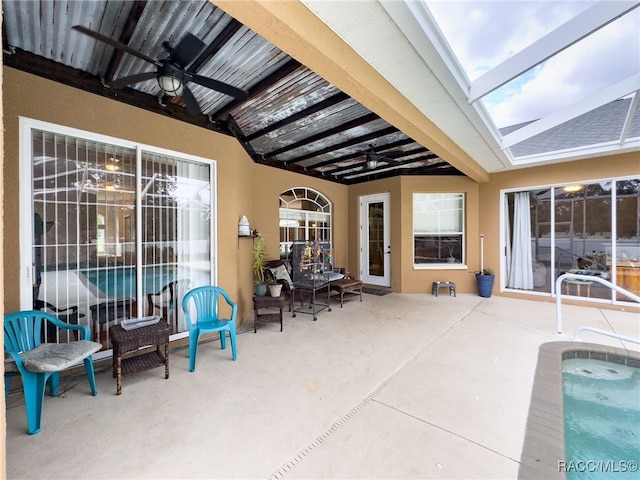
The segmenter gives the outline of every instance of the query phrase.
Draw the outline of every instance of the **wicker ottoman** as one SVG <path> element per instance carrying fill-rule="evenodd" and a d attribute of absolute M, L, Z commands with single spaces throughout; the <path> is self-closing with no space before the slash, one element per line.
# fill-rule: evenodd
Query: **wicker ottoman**
<path fill-rule="evenodd" d="M 338 293 L 340 297 L 340 304 L 341 308 L 342 308 L 345 297 L 348 298 L 359 295 L 360 296 L 360 300 L 362 303 L 362 294 L 363 282 L 359 280 L 353 279 L 342 279 L 330 283 L 330 290 Z"/>
<path fill-rule="evenodd" d="M 125 330 L 119 325 L 110 326 L 109 331 L 113 348 L 113 375 L 116 380 L 116 395 L 120 395 L 122 390 L 122 377 L 164 365 L 165 369 L 165 379 L 169 379 L 169 357 L 168 353 L 170 326 L 162 319 L 157 323 L 152 325 L 130 330 Z M 147 346 L 156 346 L 155 350 L 149 350 L 148 352 L 126 358 L 121 358 L 127 353 L 139 350 Z"/>

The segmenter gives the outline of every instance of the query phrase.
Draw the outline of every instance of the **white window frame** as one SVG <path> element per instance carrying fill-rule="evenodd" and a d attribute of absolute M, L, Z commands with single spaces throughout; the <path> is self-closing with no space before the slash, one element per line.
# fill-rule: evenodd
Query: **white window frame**
<path fill-rule="evenodd" d="M 466 260 L 466 194 L 458 192 L 414 192 L 412 196 L 412 239 L 413 269 L 420 270 L 436 269 L 440 270 L 444 269 L 457 270 L 467 269 Z M 431 196 L 435 199 L 437 197 L 445 197 L 449 196 L 451 200 L 457 200 L 462 203 L 458 211 L 460 215 L 460 230 L 452 230 L 416 231 L 417 227 L 415 217 L 417 215 L 416 208 L 416 201 L 421 197 Z M 439 262 L 429 263 L 416 263 L 415 241 L 416 235 L 439 237 L 450 235 L 461 236 L 461 241 L 459 246 L 460 252 L 460 263 Z"/>
<path fill-rule="evenodd" d="M 316 228 L 311 224 L 317 220 L 325 220 L 328 224 L 328 228 L 324 227 L 321 230 L 326 233 L 328 238 L 320 240 L 328 243 L 333 249 L 332 236 L 333 219 L 332 216 L 332 203 L 325 195 L 318 191 L 308 187 L 292 187 L 280 193 L 279 200 L 279 205 L 285 205 L 285 207 L 279 207 L 279 220 L 280 238 L 282 238 L 282 229 L 293 228 L 301 228 L 297 221 L 304 220 L 304 238 L 291 239 L 287 238 L 280 242 L 280 254 L 282 255 L 288 245 L 295 241 L 304 241 L 309 240 L 309 232 Z M 289 208 L 289 205 L 299 201 L 308 201 L 316 205 L 318 208 L 314 211 L 297 208 Z M 303 191 L 305 196 L 295 196 L 294 201 L 289 201 L 281 195 L 291 191 Z M 296 221 L 296 226 L 288 226 L 286 222 L 290 220 Z M 323 202 L 318 202 L 319 197 Z"/>

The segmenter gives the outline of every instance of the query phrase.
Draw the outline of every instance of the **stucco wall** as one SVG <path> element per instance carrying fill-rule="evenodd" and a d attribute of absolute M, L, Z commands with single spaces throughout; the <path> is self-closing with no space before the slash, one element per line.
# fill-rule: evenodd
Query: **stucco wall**
<path fill-rule="evenodd" d="M 271 258 L 277 258 L 279 237 L 278 222 L 278 195 L 283 191 L 296 186 L 306 186 L 318 190 L 334 202 L 334 238 L 338 262 L 346 263 L 348 255 L 346 245 L 348 217 L 344 206 L 347 200 L 347 187 L 333 183 L 254 164 L 238 142 L 233 138 L 155 114 L 16 70 L 4 67 L 5 79 L 3 97 L 5 140 L 4 199 L 6 216 L 4 270 L 6 277 L 4 288 L 7 312 L 19 308 L 19 218 L 18 120 L 21 116 L 211 159 L 217 161 L 218 195 L 218 221 L 219 283 L 239 304 L 239 319 L 251 316 L 253 284 L 250 253 L 251 239 L 238 239 L 238 222 L 242 215 L 248 215 L 252 229 L 257 229 L 265 234 Z"/>
<path fill-rule="evenodd" d="M 216 160 L 218 169 L 218 224 L 219 282 L 239 303 L 241 320 L 251 316 L 252 276 L 250 265 L 251 239 L 237 239 L 237 223 L 242 214 L 248 216 L 252 229 L 257 229 L 265 235 L 270 258 L 277 258 L 279 237 L 278 222 L 278 194 L 292 187 L 310 187 L 327 196 L 333 204 L 333 236 L 337 265 L 344 265 L 352 274 L 360 272 L 359 200 L 361 196 L 387 192 L 391 194 L 392 291 L 407 293 L 429 293 L 433 280 L 455 281 L 461 293 L 476 293 L 473 272 L 480 269 L 480 233 L 485 235 L 484 265 L 493 268 L 497 275 L 495 293 L 499 293 L 500 243 L 500 190 L 640 174 L 640 160 L 637 153 L 518 170 L 491 175 L 488 183 L 479 184 L 465 177 L 436 176 L 432 177 L 406 176 L 370 182 L 349 187 L 260 165 L 254 164 L 234 138 L 203 129 L 5 67 L 4 100 L 5 149 L 4 194 L 6 220 L 4 261 L 6 309 L 19 308 L 18 191 L 18 117 L 23 116 Z M 413 192 L 463 192 L 466 196 L 466 269 L 417 270 L 413 267 L 412 197 Z"/>
<path fill-rule="evenodd" d="M 458 292 L 475 292 L 475 276 L 468 274 L 479 269 L 479 243 L 478 216 L 479 194 L 477 183 L 465 177 L 443 176 L 405 176 L 351 186 L 349 193 L 350 218 L 355 218 L 349 227 L 350 231 L 349 243 L 352 254 L 350 268 L 351 272 L 357 272 L 359 267 L 358 258 L 359 243 L 358 212 L 359 200 L 361 196 L 390 192 L 391 228 L 391 287 L 393 291 L 407 293 L 430 293 L 432 281 L 455 281 Z M 412 215 L 413 193 L 464 193 L 466 201 L 466 233 L 467 269 L 454 268 L 413 269 L 413 220 Z"/>

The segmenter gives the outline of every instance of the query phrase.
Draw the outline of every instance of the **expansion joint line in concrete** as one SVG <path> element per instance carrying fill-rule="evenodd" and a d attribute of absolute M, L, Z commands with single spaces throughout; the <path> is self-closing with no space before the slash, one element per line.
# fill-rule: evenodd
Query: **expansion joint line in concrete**
<path fill-rule="evenodd" d="M 373 400 L 391 381 L 394 377 L 417 357 L 421 353 L 440 337 L 445 334 L 462 321 L 468 316 L 470 312 L 468 312 L 459 319 L 413 354 L 409 359 L 401 365 L 373 390 L 369 393 L 346 413 L 336 421 L 325 431 L 310 442 L 269 477 L 269 480 L 277 480 L 282 478 L 303 459 L 326 440 L 369 402 Z"/>
<path fill-rule="evenodd" d="M 382 391 L 395 375 L 397 371 L 392 374 L 375 389 L 366 396 L 347 412 L 343 415 L 324 432 L 313 440 L 302 449 L 286 463 L 270 476 L 268 480 L 276 480 L 281 478 L 314 449 L 323 443 L 332 434 L 336 431 L 343 425 L 380 392 Z"/>

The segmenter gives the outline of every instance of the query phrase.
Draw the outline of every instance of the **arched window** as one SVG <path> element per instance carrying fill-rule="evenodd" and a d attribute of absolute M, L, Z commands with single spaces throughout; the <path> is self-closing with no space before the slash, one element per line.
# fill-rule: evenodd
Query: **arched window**
<path fill-rule="evenodd" d="M 325 196 L 311 188 L 303 187 L 297 187 L 281 193 L 279 200 L 280 252 L 280 257 L 284 259 L 289 257 L 290 247 L 294 241 L 314 241 L 331 243 L 331 223 L 332 213 L 331 204 Z"/>

